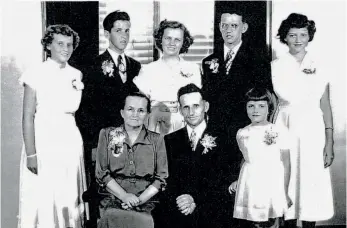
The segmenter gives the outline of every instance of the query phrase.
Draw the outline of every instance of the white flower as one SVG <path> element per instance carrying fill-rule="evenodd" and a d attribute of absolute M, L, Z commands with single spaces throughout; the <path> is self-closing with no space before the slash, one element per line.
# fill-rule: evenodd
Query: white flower
<path fill-rule="evenodd" d="M 74 79 L 73 78 L 72 83 L 73 88 L 79 91 L 83 90 L 84 89 L 84 85 L 82 81 L 78 79 Z"/>
<path fill-rule="evenodd" d="M 266 130 L 265 132 L 264 141 L 267 145 L 276 144 L 276 139 L 278 136 L 278 132 L 273 131 L 272 127 L 271 126 L 270 130 Z"/>
<path fill-rule="evenodd" d="M 207 62 L 205 63 L 210 65 L 209 69 L 213 70 L 212 71 L 212 73 L 218 73 L 219 63 L 218 64 L 218 60 L 219 59 L 215 58 L 210 61 L 205 61 Z"/>
<path fill-rule="evenodd" d="M 205 154 L 214 147 L 216 147 L 216 145 L 215 141 L 216 137 L 213 137 L 207 134 L 205 134 L 203 138 L 202 138 L 200 142 L 204 147 L 204 152 L 203 150 L 202 154 Z"/>
<path fill-rule="evenodd" d="M 105 60 L 102 64 L 102 66 L 103 74 L 106 75 L 108 74 L 109 77 L 113 77 L 114 75 L 113 76 L 114 68 L 114 63 L 110 60 Z"/>
<path fill-rule="evenodd" d="M 116 157 L 120 156 L 123 152 L 123 144 L 126 138 L 126 133 L 123 128 L 124 127 L 117 127 L 109 132 L 109 134 L 110 140 L 108 145 L 108 149 L 112 151 L 112 155 L 115 157 Z"/>

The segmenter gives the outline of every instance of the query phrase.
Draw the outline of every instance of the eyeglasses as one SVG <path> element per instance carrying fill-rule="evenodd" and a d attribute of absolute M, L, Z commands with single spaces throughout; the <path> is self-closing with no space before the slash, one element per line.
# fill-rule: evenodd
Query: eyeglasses
<path fill-rule="evenodd" d="M 235 24 L 233 24 L 221 23 L 221 29 L 225 31 L 229 29 L 230 28 L 234 30 L 235 30 L 241 25 Z"/>

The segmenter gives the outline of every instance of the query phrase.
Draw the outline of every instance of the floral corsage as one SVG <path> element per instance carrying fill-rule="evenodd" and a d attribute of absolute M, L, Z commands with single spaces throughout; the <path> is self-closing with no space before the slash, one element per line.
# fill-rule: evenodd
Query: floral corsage
<path fill-rule="evenodd" d="M 276 140 L 278 136 L 278 132 L 273 131 L 272 126 L 270 129 L 265 131 L 264 142 L 268 145 L 276 144 Z"/>
<path fill-rule="evenodd" d="M 110 138 L 108 146 L 108 150 L 110 150 L 111 151 L 113 156 L 115 157 L 119 157 L 123 152 L 123 144 L 127 136 L 125 131 L 123 127 L 117 127 L 109 132 L 109 138 Z"/>
<path fill-rule="evenodd" d="M 305 74 L 315 74 L 316 72 L 316 68 L 313 68 L 311 69 L 306 68 L 302 70 Z"/>
<path fill-rule="evenodd" d="M 212 148 L 217 146 L 215 142 L 216 137 L 213 137 L 207 134 L 205 134 L 203 138 L 202 138 L 200 142 L 203 147 L 204 145 L 204 152 L 203 150 L 202 154 L 205 154 L 209 152 Z"/>
<path fill-rule="evenodd" d="M 82 81 L 79 79 L 74 79 L 73 78 L 72 83 L 73 88 L 77 90 L 78 91 L 80 91 L 84 89 L 84 85 Z"/>
<path fill-rule="evenodd" d="M 108 74 L 109 77 L 113 77 L 114 75 L 113 76 L 114 68 L 114 63 L 110 60 L 106 60 L 102 63 L 102 67 L 101 67 L 103 71 L 103 74 L 106 75 Z"/>
<path fill-rule="evenodd" d="M 212 73 L 218 73 L 219 63 L 218 64 L 218 60 L 219 59 L 215 58 L 210 61 L 206 61 L 205 64 L 209 64 L 211 66 L 208 68 L 212 70 Z"/>

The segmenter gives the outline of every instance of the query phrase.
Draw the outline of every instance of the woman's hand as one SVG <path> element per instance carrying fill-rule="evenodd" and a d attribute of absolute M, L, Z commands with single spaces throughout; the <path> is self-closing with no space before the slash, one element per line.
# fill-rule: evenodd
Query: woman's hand
<path fill-rule="evenodd" d="M 37 174 L 37 156 L 30 156 L 32 157 L 27 157 L 27 167 L 32 173 Z"/>
<path fill-rule="evenodd" d="M 124 203 L 130 208 L 132 208 L 134 206 L 138 206 L 138 205 L 140 202 L 139 198 L 135 195 L 131 193 L 126 193 L 122 198 L 123 203 Z"/>
<path fill-rule="evenodd" d="M 287 193 L 286 195 L 286 199 L 288 208 L 290 208 L 293 204 L 292 200 L 291 199 Z"/>
<path fill-rule="evenodd" d="M 237 189 L 237 185 L 238 181 L 234 181 L 229 187 L 228 189 L 230 194 L 231 194 L 235 193 Z"/>
<path fill-rule="evenodd" d="M 334 159 L 334 157 L 333 144 L 331 143 L 326 143 L 325 147 L 324 148 L 323 158 L 324 160 L 324 166 L 325 168 L 329 167 L 332 163 Z"/>

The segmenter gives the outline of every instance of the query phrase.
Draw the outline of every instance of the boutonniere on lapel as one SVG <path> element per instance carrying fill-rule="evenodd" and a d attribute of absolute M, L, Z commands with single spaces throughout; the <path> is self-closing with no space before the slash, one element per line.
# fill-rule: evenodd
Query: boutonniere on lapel
<path fill-rule="evenodd" d="M 213 137 L 207 134 L 205 134 L 203 138 L 200 141 L 201 144 L 204 148 L 204 152 L 203 150 L 202 154 L 205 154 L 209 152 L 212 148 L 217 146 L 215 141 L 216 137 Z"/>
<path fill-rule="evenodd" d="M 212 73 L 218 73 L 219 65 L 218 60 L 219 59 L 215 58 L 210 61 L 206 61 L 205 64 L 209 64 L 211 66 L 208 68 L 212 70 Z"/>
<path fill-rule="evenodd" d="M 113 156 L 115 157 L 119 157 L 123 152 L 124 148 L 123 149 L 123 144 L 125 141 L 127 135 L 123 127 L 117 127 L 109 132 L 109 138 L 110 138 L 108 146 L 108 150 L 111 151 Z"/>
<path fill-rule="evenodd" d="M 114 68 L 114 63 L 110 60 L 106 60 L 102 63 L 102 67 L 101 67 L 103 71 L 103 74 L 106 75 L 108 74 L 109 77 L 113 77 L 114 75 L 113 76 Z"/>
<path fill-rule="evenodd" d="M 264 140 L 264 142 L 268 145 L 276 144 L 276 140 L 278 136 L 278 132 L 273 131 L 272 126 L 270 129 L 265 131 Z"/>
<path fill-rule="evenodd" d="M 84 89 L 84 85 L 80 78 L 76 78 L 72 80 L 72 85 L 75 90 L 80 91 Z"/>

